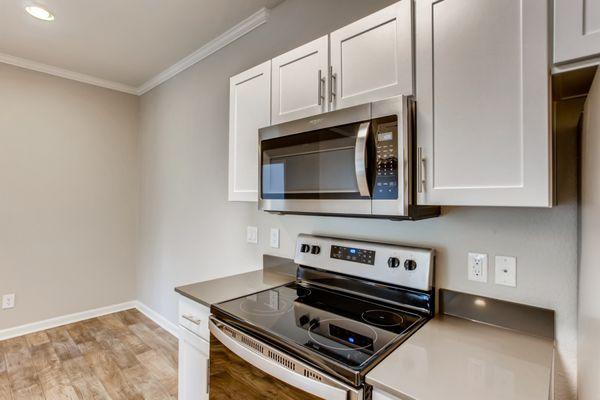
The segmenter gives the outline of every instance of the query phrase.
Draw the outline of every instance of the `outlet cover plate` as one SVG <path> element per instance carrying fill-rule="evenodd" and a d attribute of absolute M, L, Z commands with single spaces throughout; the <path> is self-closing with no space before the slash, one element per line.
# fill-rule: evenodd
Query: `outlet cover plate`
<path fill-rule="evenodd" d="M 487 254 L 479 253 L 468 253 L 468 280 L 483 283 L 487 283 L 488 262 L 488 258 Z"/>
<path fill-rule="evenodd" d="M 495 256 L 495 283 L 499 285 L 503 285 L 512 287 L 516 287 L 516 258 L 509 256 Z"/>
<path fill-rule="evenodd" d="M 7 294 L 2 296 L 2 309 L 10 309 L 15 307 L 15 294 Z"/>
<path fill-rule="evenodd" d="M 246 239 L 247 243 L 257 244 L 258 242 L 258 228 L 254 226 L 247 226 L 247 234 Z"/>
<path fill-rule="evenodd" d="M 280 246 L 280 240 L 279 229 L 275 228 L 271 228 L 270 233 L 270 247 L 275 248 L 279 248 Z"/>

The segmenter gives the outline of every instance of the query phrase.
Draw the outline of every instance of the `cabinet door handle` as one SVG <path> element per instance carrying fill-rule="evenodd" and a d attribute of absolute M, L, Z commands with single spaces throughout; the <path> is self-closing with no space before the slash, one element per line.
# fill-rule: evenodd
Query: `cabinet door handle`
<path fill-rule="evenodd" d="M 417 169 L 417 192 L 420 193 L 424 192 L 425 188 L 425 159 L 423 156 L 423 151 L 422 147 L 417 147 L 417 160 L 418 164 Z"/>
<path fill-rule="evenodd" d="M 330 87 L 329 96 L 329 103 L 332 103 L 337 94 L 336 91 L 337 78 L 335 73 L 333 72 L 333 68 L 331 65 L 329 68 L 329 89 Z"/>
<path fill-rule="evenodd" d="M 324 91 L 323 87 L 325 83 L 325 79 L 322 75 L 322 72 L 319 68 L 318 73 L 318 104 L 320 107 L 325 99 Z"/>
<path fill-rule="evenodd" d="M 182 315 L 182 319 L 183 318 L 196 325 L 200 325 L 201 324 L 201 320 L 200 318 L 196 318 L 190 315 Z"/>
<path fill-rule="evenodd" d="M 209 357 L 206 361 L 206 383 L 206 393 L 209 394 L 210 392 L 210 359 Z"/>

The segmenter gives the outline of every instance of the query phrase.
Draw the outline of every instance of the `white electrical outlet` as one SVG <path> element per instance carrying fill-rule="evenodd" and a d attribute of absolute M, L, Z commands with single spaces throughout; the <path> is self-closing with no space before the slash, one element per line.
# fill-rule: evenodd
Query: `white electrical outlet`
<path fill-rule="evenodd" d="M 499 285 L 503 285 L 507 286 L 516 287 L 516 258 L 508 256 L 495 256 L 495 283 Z"/>
<path fill-rule="evenodd" d="M 247 226 L 247 234 L 246 239 L 248 243 L 258 244 L 258 228 L 254 226 Z"/>
<path fill-rule="evenodd" d="M 280 240 L 279 233 L 279 229 L 275 228 L 271 228 L 270 233 L 270 247 L 275 248 L 279 248 L 280 246 Z"/>
<path fill-rule="evenodd" d="M 15 307 L 15 294 L 7 294 L 2 296 L 2 309 L 10 309 Z"/>
<path fill-rule="evenodd" d="M 468 279 L 472 281 L 480 282 L 485 283 L 487 282 L 488 258 L 487 254 L 475 253 L 468 253 Z"/>

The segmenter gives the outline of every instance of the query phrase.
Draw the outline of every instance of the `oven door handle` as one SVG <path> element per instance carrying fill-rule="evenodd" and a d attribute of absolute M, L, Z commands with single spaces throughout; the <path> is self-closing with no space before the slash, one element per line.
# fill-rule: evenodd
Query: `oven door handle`
<path fill-rule="evenodd" d="M 321 398 L 331 400 L 346 400 L 350 397 L 348 391 L 308 378 L 293 371 L 243 346 L 223 332 L 211 318 L 209 325 L 210 331 L 218 341 L 239 357 L 267 374 L 280 380 L 294 387 Z"/>
<path fill-rule="evenodd" d="M 367 142 L 370 131 L 370 122 L 362 122 L 359 127 L 356 139 L 355 148 L 355 170 L 358 188 L 361 196 L 371 197 L 370 191 L 367 178 Z"/>

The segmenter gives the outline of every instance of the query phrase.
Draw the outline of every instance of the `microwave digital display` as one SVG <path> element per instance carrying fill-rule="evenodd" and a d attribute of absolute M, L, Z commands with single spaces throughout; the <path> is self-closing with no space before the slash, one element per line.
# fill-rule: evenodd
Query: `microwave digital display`
<path fill-rule="evenodd" d="M 382 133 L 378 133 L 378 138 L 376 139 L 380 142 L 389 141 L 393 140 L 393 132 L 380 132 Z"/>

